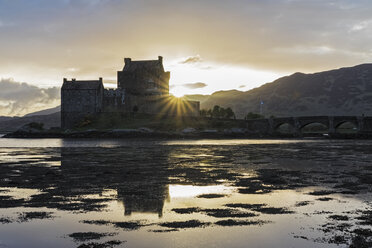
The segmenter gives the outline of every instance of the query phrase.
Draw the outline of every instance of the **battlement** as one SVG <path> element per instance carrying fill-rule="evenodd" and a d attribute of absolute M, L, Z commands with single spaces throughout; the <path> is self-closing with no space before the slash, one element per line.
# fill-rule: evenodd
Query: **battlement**
<path fill-rule="evenodd" d="M 163 62 L 163 58 L 162 56 L 158 56 L 158 60 L 141 60 L 133 61 L 134 62 L 153 62 L 157 61 L 162 64 Z M 132 59 L 130 58 L 124 58 L 124 63 L 127 65 L 129 65 L 132 61 Z"/>
<path fill-rule="evenodd" d="M 63 80 L 62 90 L 96 90 L 100 88 L 104 89 L 103 88 L 103 80 L 101 77 L 97 80 L 77 80 L 74 78 L 73 77 L 70 81 L 65 78 Z"/>

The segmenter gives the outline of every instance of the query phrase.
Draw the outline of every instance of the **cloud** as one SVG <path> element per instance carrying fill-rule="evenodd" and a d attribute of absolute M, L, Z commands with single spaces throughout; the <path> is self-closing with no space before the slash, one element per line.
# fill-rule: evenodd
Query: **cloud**
<path fill-rule="evenodd" d="M 200 82 L 195 82 L 197 83 L 192 83 L 182 84 L 182 86 L 190 89 L 196 89 L 203 88 L 207 86 L 207 84 Z"/>
<path fill-rule="evenodd" d="M 12 23 L 5 22 L 1 20 L 0 21 L 0 28 L 5 27 L 10 27 L 15 25 Z"/>
<path fill-rule="evenodd" d="M 60 89 L 56 87 L 46 88 L 41 88 L 25 83 L 15 81 L 12 79 L 0 79 L 0 115 L 23 115 L 32 112 L 55 106 L 58 104 L 60 97 Z"/>
<path fill-rule="evenodd" d="M 370 20 L 364 20 L 359 23 L 355 23 L 351 28 L 350 31 L 355 32 L 364 30 L 370 27 L 372 23 L 372 22 L 371 18 Z"/>
<path fill-rule="evenodd" d="M 180 62 L 180 64 L 193 64 L 197 63 L 202 62 L 202 57 L 201 59 L 200 55 L 195 55 L 197 56 L 192 56 L 188 57 Z"/>
<path fill-rule="evenodd" d="M 316 0 L 312 1 L 290 0 L 262 0 L 258 1 L 234 0 L 229 1 L 221 0 L 188 1 L 178 0 L 128 0 L 124 1 L 114 0 L 19 0 L 17 1 L 0 1 L 0 14 L 2 23 L 15 23 L 14 28 L 0 28 L 0 75 L 7 75 L 12 67 L 17 72 L 32 65 L 42 69 L 34 73 L 43 75 L 49 68 L 60 72 L 64 68 L 83 68 L 76 75 L 101 76 L 106 77 L 111 76 L 112 67 L 116 69 L 124 56 L 136 59 L 148 59 L 163 55 L 166 62 L 190 54 L 202 54 L 203 59 L 221 64 L 243 66 L 263 70 L 286 72 L 302 71 L 310 72 L 367 62 L 371 57 L 371 19 L 372 1 L 362 0 Z M 180 60 L 180 64 L 196 64 L 202 62 L 202 58 L 197 55 Z M 102 65 L 109 67 L 111 72 L 103 71 Z M 58 74 L 59 79 L 66 76 Z"/>

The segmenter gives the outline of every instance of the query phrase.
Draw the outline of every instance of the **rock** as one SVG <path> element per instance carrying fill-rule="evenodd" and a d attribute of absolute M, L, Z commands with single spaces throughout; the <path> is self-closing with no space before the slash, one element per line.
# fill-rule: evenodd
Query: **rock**
<path fill-rule="evenodd" d="M 224 129 L 224 134 L 245 134 L 247 131 L 247 129 L 241 128 L 232 128 L 230 129 Z"/>
<path fill-rule="evenodd" d="M 218 133 L 218 130 L 212 129 L 205 129 L 207 130 L 203 130 L 202 133 L 213 134 Z"/>
<path fill-rule="evenodd" d="M 100 130 L 94 129 L 89 129 L 84 132 L 90 133 L 93 132 L 97 132 Z"/>
<path fill-rule="evenodd" d="M 224 129 L 223 132 L 225 134 L 231 134 L 232 133 L 231 129 Z"/>
<path fill-rule="evenodd" d="M 231 128 L 230 131 L 231 129 L 231 133 L 238 134 L 242 134 L 246 133 L 247 130 L 243 128 Z"/>
<path fill-rule="evenodd" d="M 135 133 L 140 132 L 136 129 L 113 129 L 111 132 L 115 134 L 122 134 Z"/>
<path fill-rule="evenodd" d="M 144 127 L 140 127 L 142 128 L 138 128 L 138 131 L 142 133 L 153 133 L 154 131 L 152 129 Z"/>
<path fill-rule="evenodd" d="M 181 132 L 181 133 L 186 134 L 191 133 L 195 133 L 196 131 L 196 129 L 190 127 L 183 129 Z"/>

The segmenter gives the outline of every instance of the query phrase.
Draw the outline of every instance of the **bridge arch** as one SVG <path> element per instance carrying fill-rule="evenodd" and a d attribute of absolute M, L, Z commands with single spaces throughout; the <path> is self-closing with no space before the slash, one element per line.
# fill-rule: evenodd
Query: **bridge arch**
<path fill-rule="evenodd" d="M 334 129 L 336 133 L 357 133 L 358 131 L 358 123 L 354 121 L 346 120 L 345 121 L 341 121 L 334 125 Z"/>
<path fill-rule="evenodd" d="M 288 134 L 292 134 L 296 132 L 296 130 L 294 124 L 289 122 L 280 122 L 279 124 L 278 122 L 274 128 L 274 131 L 277 133 Z"/>
<path fill-rule="evenodd" d="M 366 116 L 300 116 L 298 117 L 271 117 L 267 119 L 258 119 L 246 120 L 246 126 L 249 131 L 253 133 L 272 134 L 279 131 L 278 130 L 281 126 L 285 125 L 287 126 L 287 130 L 292 127 L 294 128 L 296 134 L 300 135 L 302 133 L 311 133 L 311 132 L 319 134 L 322 133 L 327 133 L 332 134 L 336 132 L 341 130 L 346 125 L 350 127 L 353 132 L 358 133 L 368 132 L 372 133 L 372 116 L 364 117 Z"/>
<path fill-rule="evenodd" d="M 329 132 L 329 128 L 327 124 L 323 122 L 314 120 L 315 121 L 310 121 L 303 124 L 302 123 L 299 129 L 300 129 L 301 133 L 315 133 L 313 134 L 327 133 Z"/>

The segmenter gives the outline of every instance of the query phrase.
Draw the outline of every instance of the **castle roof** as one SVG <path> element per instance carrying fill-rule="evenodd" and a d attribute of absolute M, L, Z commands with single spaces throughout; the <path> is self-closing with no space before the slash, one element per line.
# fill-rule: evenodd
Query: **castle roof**
<path fill-rule="evenodd" d="M 101 88 L 99 87 L 103 87 L 102 79 L 96 80 L 75 80 L 67 81 L 65 78 L 62 86 L 62 90 L 97 90 Z"/>
<path fill-rule="evenodd" d="M 164 69 L 161 56 L 159 56 L 158 60 L 143 60 L 133 61 L 129 58 L 126 58 L 125 61 L 125 65 L 123 69 L 123 71 L 129 72 L 144 71 L 142 70 L 149 71 L 160 71 L 164 72 Z"/>

